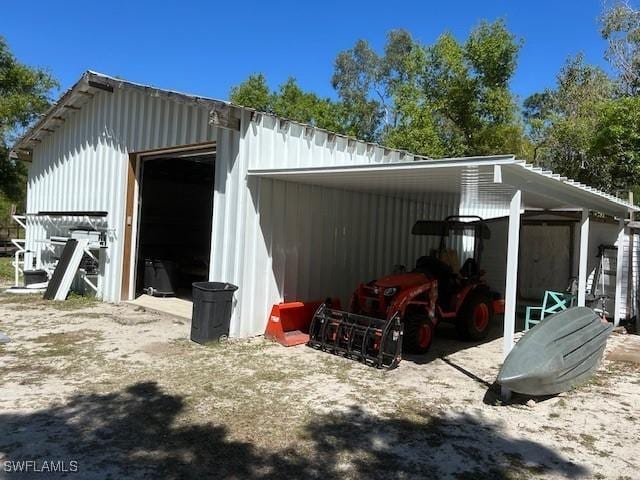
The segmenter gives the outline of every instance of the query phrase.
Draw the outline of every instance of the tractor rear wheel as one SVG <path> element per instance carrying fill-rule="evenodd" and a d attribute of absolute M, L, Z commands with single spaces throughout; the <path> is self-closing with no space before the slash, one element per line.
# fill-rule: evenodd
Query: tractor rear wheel
<path fill-rule="evenodd" d="M 425 354 L 429 349 L 432 342 L 435 329 L 430 319 L 426 315 L 410 314 L 406 316 L 404 323 L 403 344 L 403 351 L 407 353 L 416 354 Z"/>
<path fill-rule="evenodd" d="M 477 292 L 472 292 L 459 313 L 456 323 L 456 328 L 459 335 L 462 339 L 477 341 L 482 340 L 486 338 L 493 323 L 493 314 L 490 297 L 485 294 Z"/>

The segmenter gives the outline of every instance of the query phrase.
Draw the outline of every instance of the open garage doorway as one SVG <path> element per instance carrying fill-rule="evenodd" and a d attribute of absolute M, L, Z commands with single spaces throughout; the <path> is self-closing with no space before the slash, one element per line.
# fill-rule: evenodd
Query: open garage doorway
<path fill-rule="evenodd" d="M 139 185 L 134 290 L 136 299 L 142 296 L 191 301 L 191 283 L 198 281 L 207 281 L 209 273 L 215 166 L 215 148 L 209 148 L 141 156 L 139 160 Z M 155 303 L 173 305 L 181 316 L 190 315 L 190 304 L 173 300 Z"/>

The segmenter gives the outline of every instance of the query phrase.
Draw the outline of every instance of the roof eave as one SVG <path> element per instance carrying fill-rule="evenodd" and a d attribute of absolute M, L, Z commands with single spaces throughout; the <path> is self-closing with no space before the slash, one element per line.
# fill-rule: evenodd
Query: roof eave
<path fill-rule="evenodd" d="M 237 110 L 242 108 L 223 101 L 144 85 L 119 79 L 92 71 L 86 71 L 77 82 L 66 91 L 16 142 L 11 151 L 14 156 L 30 161 L 33 148 L 42 141 L 45 135 L 53 133 L 60 123 L 64 123 L 67 117 L 67 113 L 80 110 L 82 105 L 93 98 L 98 92 L 104 91 L 111 92 L 119 88 L 133 88 L 155 96 L 162 96 L 180 102 L 206 106 L 218 111 L 226 112 L 233 109 Z"/>

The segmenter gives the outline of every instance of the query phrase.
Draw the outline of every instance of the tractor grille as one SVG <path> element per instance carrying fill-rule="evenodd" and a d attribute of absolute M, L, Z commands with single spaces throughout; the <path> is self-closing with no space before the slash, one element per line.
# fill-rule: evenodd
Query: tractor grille
<path fill-rule="evenodd" d="M 386 317 L 388 305 L 386 303 L 383 293 L 383 289 L 374 286 L 364 285 L 361 290 L 360 305 L 363 313 L 365 314 L 382 318 Z"/>

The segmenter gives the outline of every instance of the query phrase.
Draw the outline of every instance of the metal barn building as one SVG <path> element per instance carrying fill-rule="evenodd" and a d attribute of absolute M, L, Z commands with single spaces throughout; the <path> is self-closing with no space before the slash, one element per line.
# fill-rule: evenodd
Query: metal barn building
<path fill-rule="evenodd" d="M 509 155 L 486 157 L 433 160 L 372 144 L 220 101 L 141 85 L 88 71 L 18 142 L 13 153 L 29 164 L 26 224 L 27 228 L 26 265 L 42 266 L 51 261 L 47 241 L 71 224 L 89 221 L 100 224 L 106 235 L 96 287 L 100 297 L 109 302 L 131 301 L 140 291 L 141 268 L 146 256 L 163 249 L 182 261 L 189 276 L 238 284 L 230 334 L 235 337 L 263 334 L 270 306 L 284 300 L 339 297 L 346 301 L 356 284 L 388 272 L 397 264 L 412 266 L 418 256 L 434 247 L 427 238 L 410 236 L 411 225 L 418 219 L 440 219 L 453 214 L 477 215 L 495 220 L 494 235 L 487 245 L 485 269 L 492 286 L 505 294 L 505 350 L 511 346 L 517 299 L 518 260 L 528 253 L 518 248 L 529 215 L 573 214 L 566 234 L 571 248 L 568 274 L 579 278 L 582 305 L 599 240 L 592 237 L 600 228 L 590 212 L 618 219 L 604 227 L 607 242 L 626 246 L 618 250 L 615 320 L 634 314 L 637 279 L 637 249 L 625 247 L 635 239 L 624 226 L 624 219 L 638 208 L 625 201 L 530 165 Z M 544 218 L 536 223 L 543 226 L 554 222 Z"/>

